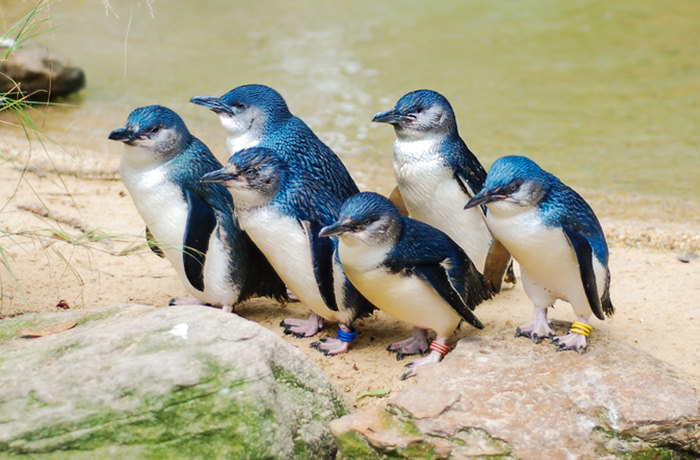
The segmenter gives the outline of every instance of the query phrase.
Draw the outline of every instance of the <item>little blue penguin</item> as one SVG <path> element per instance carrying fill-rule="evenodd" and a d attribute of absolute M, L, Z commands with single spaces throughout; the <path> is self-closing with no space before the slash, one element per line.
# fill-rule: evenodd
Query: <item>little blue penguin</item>
<path fill-rule="evenodd" d="M 422 222 L 402 215 L 390 200 L 376 193 L 364 192 L 350 198 L 343 204 L 336 222 L 322 229 L 320 236 L 338 236 L 338 253 L 343 269 L 351 283 L 374 305 L 393 317 L 407 322 L 422 330 L 434 330 L 438 337 L 430 345 L 430 354 L 411 363 L 404 378 L 414 375 L 418 367 L 424 364 L 440 361 L 449 350 L 447 343 L 448 337 L 459 325 L 462 319 L 480 330 L 483 326 L 473 312 L 474 307 L 492 296 L 482 276 L 462 248 L 443 232 Z"/>
<path fill-rule="evenodd" d="M 275 89 L 259 84 L 238 86 L 220 97 L 210 96 L 198 96 L 191 98 L 190 102 L 208 108 L 218 115 L 221 123 L 227 133 L 227 147 L 230 154 L 254 146 L 266 147 L 275 151 L 286 161 L 307 172 L 312 179 L 319 182 L 342 201 L 359 191 L 356 185 L 342 162 L 330 148 L 321 141 L 303 121 L 291 113 L 284 99 Z"/>
<path fill-rule="evenodd" d="M 265 258 L 233 219 L 233 201 L 226 188 L 218 184 L 202 184 L 199 179 L 206 173 L 220 169 L 221 165 L 206 146 L 190 133 L 182 119 L 173 111 L 158 104 L 135 109 L 128 117 L 125 127 L 116 129 L 109 134 L 109 139 L 123 142 L 125 146 L 120 165 L 121 177 L 147 227 L 150 247 L 168 259 L 185 287 L 199 302 L 222 307 L 230 313 L 237 303 L 254 296 L 268 296 L 281 301 L 286 300 L 286 287 Z M 175 298 L 170 304 L 182 304 L 197 303 L 191 299 Z"/>
<path fill-rule="evenodd" d="M 304 170 L 298 170 L 275 151 L 264 147 L 251 147 L 233 154 L 223 168 L 204 175 L 202 181 L 223 183 L 232 194 L 239 223 L 266 257 L 293 293 L 320 318 L 340 323 L 338 339 L 326 338 L 312 345 L 327 355 L 346 352 L 355 334 L 352 324 L 355 319 L 372 311 L 373 306 L 362 297 L 346 278 L 335 255 L 335 241 L 319 237 L 320 228 L 334 221 L 340 206 L 339 199 L 322 184 L 315 180 Z M 313 336 L 323 324 L 321 320 L 303 327 L 283 321 L 286 332 L 302 336 Z"/>
<path fill-rule="evenodd" d="M 554 342 L 560 349 L 585 350 L 592 327 L 588 320 L 592 312 L 600 320 L 615 313 L 610 297 L 610 272 L 608 266 L 608 249 L 603 231 L 593 211 L 579 194 L 529 159 L 521 156 L 505 156 L 494 162 L 488 174 L 483 189 L 467 202 L 466 208 L 487 205 L 486 221 L 492 233 L 505 247 L 520 265 L 524 289 L 535 306 L 534 321 L 517 328 L 517 335 L 529 336 L 536 341 L 555 336 L 547 316 L 548 309 L 558 299 L 570 302 L 577 318 L 568 334 L 554 338 Z"/>
<path fill-rule="evenodd" d="M 189 99 L 193 103 L 208 108 L 218 115 L 219 119 L 227 134 L 227 146 L 229 153 L 233 154 L 243 149 L 258 146 L 272 149 L 295 170 L 304 171 L 310 179 L 319 183 L 342 204 L 345 199 L 359 192 L 358 188 L 346 168 L 334 152 L 317 137 L 314 133 L 302 120 L 291 113 L 284 98 L 275 89 L 259 84 L 249 84 L 236 87 L 220 97 L 212 96 L 196 96 Z M 308 319 L 287 318 L 282 322 L 287 331 L 294 334 L 305 336 L 313 335 L 322 326 L 322 319 L 312 312 Z"/>
<path fill-rule="evenodd" d="M 481 190 L 487 172 L 459 135 L 453 108 L 444 96 L 432 90 L 423 89 L 410 92 L 401 97 L 392 110 L 377 113 L 371 121 L 393 124 L 396 135 L 393 152 L 393 165 L 399 191 L 410 216 L 438 228 L 458 243 L 484 275 L 493 292 L 499 292 L 505 274 L 512 260 L 498 242 L 494 240 L 484 221 L 482 210 L 476 208 L 464 211 L 464 202 Z"/>

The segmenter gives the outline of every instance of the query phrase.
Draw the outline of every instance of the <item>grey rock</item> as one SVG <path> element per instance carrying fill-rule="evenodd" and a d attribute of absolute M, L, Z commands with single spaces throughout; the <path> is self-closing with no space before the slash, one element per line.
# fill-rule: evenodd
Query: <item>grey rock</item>
<path fill-rule="evenodd" d="M 50 51 L 46 47 L 39 45 L 32 45 L 12 50 L 8 57 L 4 59 L 7 49 L 0 46 L 0 94 L 10 93 L 18 97 L 17 88 L 18 84 L 23 95 L 32 100 L 39 100 L 44 101 L 70 95 L 85 87 L 85 75 L 82 69 L 73 66 L 64 58 Z"/>
<path fill-rule="evenodd" d="M 12 458 L 28 455 L 43 458 L 334 458 L 337 446 L 328 428 L 329 421 L 345 414 L 345 403 L 328 377 L 299 351 L 259 325 L 217 309 L 193 306 L 160 308 L 132 305 L 99 309 L 73 310 L 63 313 L 26 315 L 0 321 L 0 458 Z M 79 324 L 72 329 L 38 338 L 19 338 L 16 331 L 23 328 L 44 328 L 76 318 Z"/>
<path fill-rule="evenodd" d="M 338 440 L 340 451 L 345 458 L 464 458 L 494 456 L 523 459 L 628 458 L 633 453 L 642 454 L 660 449 L 677 457 L 663 456 L 657 458 L 691 458 L 700 453 L 700 399 L 691 386 L 671 366 L 625 344 L 597 336 L 585 354 L 559 352 L 549 343 L 536 344 L 528 340 L 512 338 L 512 330 L 501 330 L 486 336 L 462 339 L 442 363 L 421 368 L 415 386 L 396 395 L 383 406 L 359 411 L 332 422 L 331 429 Z"/>
<path fill-rule="evenodd" d="M 690 251 L 680 254 L 677 257 L 678 260 L 684 263 L 689 263 L 699 258 L 700 257 L 697 253 Z"/>

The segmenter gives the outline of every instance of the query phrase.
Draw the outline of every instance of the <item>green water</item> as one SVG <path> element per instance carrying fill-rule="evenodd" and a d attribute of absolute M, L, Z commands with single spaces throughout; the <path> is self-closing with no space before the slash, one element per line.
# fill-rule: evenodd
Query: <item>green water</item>
<path fill-rule="evenodd" d="M 107 11 L 102 0 L 56 0 L 51 8 L 53 29 L 39 38 L 86 70 L 88 86 L 71 108 L 50 108 L 44 126 L 61 144 L 118 155 L 122 150 L 105 139 L 109 131 L 122 125 L 132 108 L 157 102 L 179 111 L 192 130 L 224 158 L 224 133 L 213 113 L 187 102 L 192 95 L 220 94 L 243 83 L 265 83 L 281 91 L 293 112 L 304 119 L 344 160 L 363 188 L 387 189 L 391 180 L 391 152 L 394 135 L 390 126 L 370 124 L 373 113 L 391 108 L 402 94 L 418 88 L 432 88 L 446 95 L 455 109 L 462 136 L 486 166 L 504 154 L 526 154 L 571 185 L 605 191 L 673 196 L 700 196 L 700 2 L 693 0 L 660 2 L 656 0 L 582 1 L 524 0 L 495 2 L 486 0 L 433 2 L 406 0 L 334 2 L 317 0 L 302 2 L 275 0 L 233 1 L 152 0 L 110 0 L 111 11 Z M 0 25 L 5 27 L 32 7 L 31 1 L 0 0 Z"/>

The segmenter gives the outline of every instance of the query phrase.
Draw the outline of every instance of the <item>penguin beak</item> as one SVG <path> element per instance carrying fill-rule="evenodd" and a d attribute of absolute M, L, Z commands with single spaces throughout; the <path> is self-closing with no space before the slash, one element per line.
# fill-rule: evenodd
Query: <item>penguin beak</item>
<path fill-rule="evenodd" d="M 207 108 L 218 114 L 222 113 L 230 115 L 234 115 L 234 114 L 230 107 L 223 102 L 220 97 L 210 96 L 195 96 L 190 99 L 190 102 Z"/>
<path fill-rule="evenodd" d="M 372 122 L 395 124 L 407 121 L 409 120 L 410 116 L 396 112 L 395 110 L 388 110 L 390 111 L 381 112 L 374 115 Z"/>
<path fill-rule="evenodd" d="M 501 200 L 507 197 L 506 196 L 498 193 L 497 191 L 491 191 L 484 188 L 468 201 L 464 208 L 464 209 L 468 209 L 480 205 L 485 205 L 491 202 Z"/>
<path fill-rule="evenodd" d="M 108 139 L 116 141 L 120 141 L 128 144 L 132 144 L 138 137 L 135 132 L 125 127 L 123 128 L 115 129 L 109 134 Z"/>
<path fill-rule="evenodd" d="M 201 177 L 200 181 L 206 183 L 224 183 L 235 180 L 239 177 L 238 173 L 233 171 L 226 167 L 210 172 L 206 174 Z"/>
<path fill-rule="evenodd" d="M 345 219 L 347 220 L 341 222 L 337 222 L 328 226 L 322 228 L 319 233 L 319 236 L 324 237 L 328 237 L 340 235 L 349 232 L 353 230 L 352 221 L 349 219 Z"/>

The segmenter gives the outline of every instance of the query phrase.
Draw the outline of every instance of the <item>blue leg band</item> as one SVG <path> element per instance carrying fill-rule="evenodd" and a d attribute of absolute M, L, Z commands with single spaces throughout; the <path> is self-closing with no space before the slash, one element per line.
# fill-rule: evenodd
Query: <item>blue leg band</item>
<path fill-rule="evenodd" d="M 338 330 L 338 334 L 337 336 L 340 341 L 346 342 L 350 342 L 354 340 L 356 336 L 356 329 L 351 332 L 346 332 L 339 328 Z"/>

